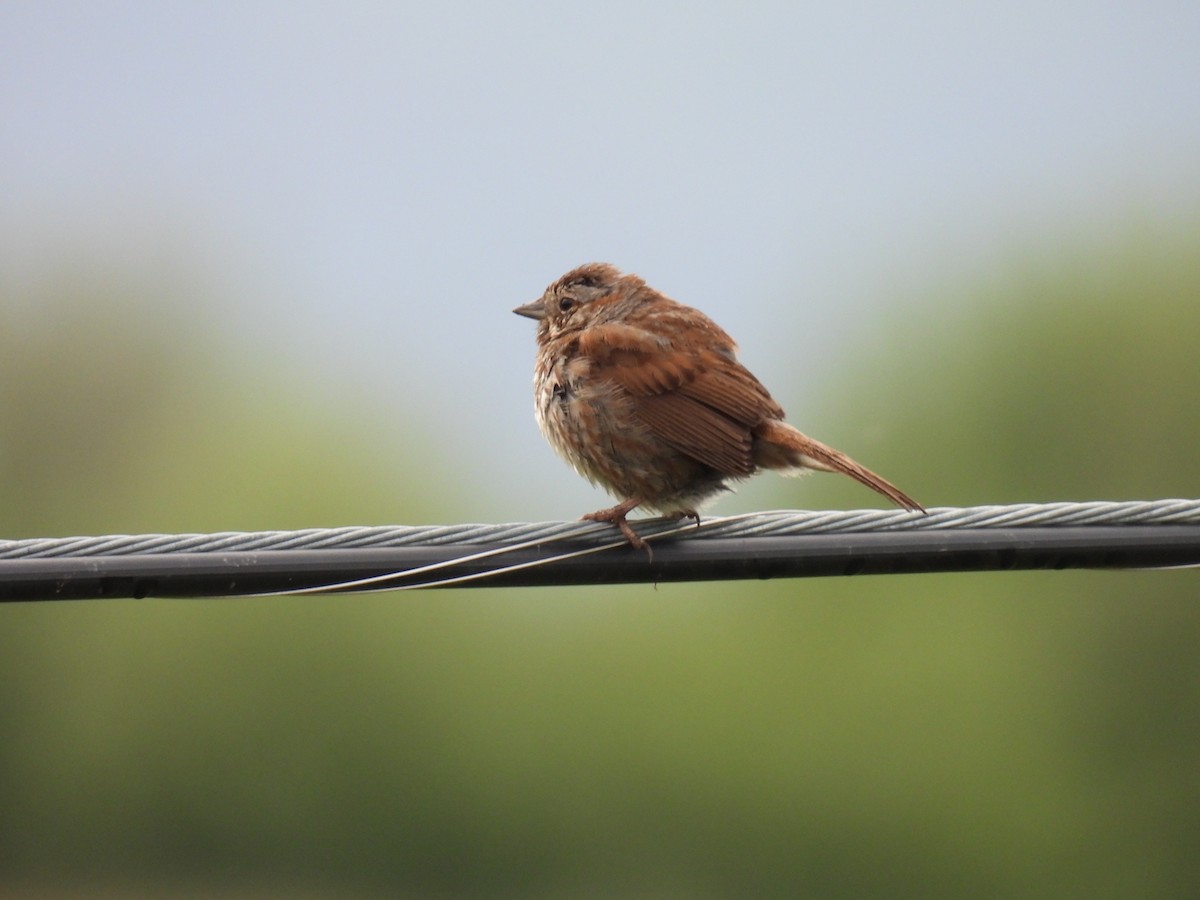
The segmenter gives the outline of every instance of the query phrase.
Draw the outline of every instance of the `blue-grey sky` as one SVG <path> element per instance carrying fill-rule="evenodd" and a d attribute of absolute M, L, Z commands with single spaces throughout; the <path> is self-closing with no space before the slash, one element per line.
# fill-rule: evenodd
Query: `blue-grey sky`
<path fill-rule="evenodd" d="M 512 507 L 512 519 L 563 517 L 600 505 L 596 493 L 553 459 L 533 426 L 529 385 L 533 346 L 531 325 L 508 311 L 577 263 L 601 258 L 638 272 L 669 294 L 708 311 L 743 344 L 743 356 L 776 392 L 797 425 L 823 436 L 802 411 L 819 406 L 815 372 L 843 373 L 872 314 L 895 315 L 925 283 L 995 263 L 1017 249 L 1074 244 L 1137 218 L 1168 218 L 1200 209 L 1200 4 L 1192 2 L 667 3 L 130 2 L 8 2 L 0 7 L 0 279 L 20 279 L 70 250 L 110 265 L 180 266 L 197 286 L 201 315 L 230 340 L 231 365 L 249 366 L 260 351 L 348 404 L 442 432 L 454 455 L 469 440 L 486 442 L 494 478 L 516 492 L 539 466 L 550 481 Z"/>

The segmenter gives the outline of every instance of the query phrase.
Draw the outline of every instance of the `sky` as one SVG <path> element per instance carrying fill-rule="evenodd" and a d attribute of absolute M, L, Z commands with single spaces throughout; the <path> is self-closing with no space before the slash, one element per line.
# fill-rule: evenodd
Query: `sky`
<path fill-rule="evenodd" d="M 1142 219 L 1169 221 L 1200 210 L 1200 5 L 1193 2 L 757 3 L 130 2 L 7 2 L 0 6 L 0 285 L 31 278 L 72 254 L 102 267 L 174 270 L 195 289 L 169 296 L 221 335 L 233 369 L 265 360 L 294 376 L 297 393 L 315 391 L 445 443 L 449 455 L 509 493 L 511 520 L 569 517 L 605 502 L 551 455 L 534 426 L 530 388 L 534 346 L 531 323 L 509 312 L 582 261 L 605 260 L 638 273 L 670 296 L 704 309 L 739 340 L 746 360 L 806 431 L 803 409 L 820 409 L 820 380 L 844 378 L 870 325 L 904 313 L 925 285 L 999 265 L 1017 250 L 1069 248 Z"/>

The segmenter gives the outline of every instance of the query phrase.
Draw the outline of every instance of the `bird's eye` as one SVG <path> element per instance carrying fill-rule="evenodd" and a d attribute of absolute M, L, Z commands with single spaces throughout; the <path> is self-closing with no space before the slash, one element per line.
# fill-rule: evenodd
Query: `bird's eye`
<path fill-rule="evenodd" d="M 559 302 L 559 307 L 562 312 L 567 312 L 573 307 L 574 301 L 568 297 L 562 297 Z"/>

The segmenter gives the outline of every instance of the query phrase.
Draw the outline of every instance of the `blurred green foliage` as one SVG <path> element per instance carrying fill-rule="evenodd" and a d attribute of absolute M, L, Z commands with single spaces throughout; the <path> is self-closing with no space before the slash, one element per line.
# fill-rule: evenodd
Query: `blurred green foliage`
<path fill-rule="evenodd" d="M 1150 573 L 1048 572 L 532 591 L 486 590 L 346 598 L 12 604 L 0 609 L 0 895 L 276 896 L 1007 897 L 1194 896 L 1200 891 L 1200 596 L 1194 571 Z M 929 504 L 1200 496 L 1195 399 L 1200 391 L 1200 234 L 1148 236 L 1054 260 L 1014 264 L 1005 278 L 918 302 L 847 366 L 863 383 L 828 392 L 847 428 L 869 421 L 878 429 L 846 447 Z M 138 292 L 109 279 L 48 297 L 60 315 L 6 320 L 0 339 L 0 526 L 6 536 L 149 530 L 207 530 L 449 518 L 429 497 L 454 483 L 422 449 L 400 444 L 340 411 L 301 401 L 258 372 L 252 397 L 228 373 L 239 368 L 199 328 L 138 304 L 97 304 L 96 299 Z M 837 478 L 806 481 L 803 502 L 849 496 Z"/>

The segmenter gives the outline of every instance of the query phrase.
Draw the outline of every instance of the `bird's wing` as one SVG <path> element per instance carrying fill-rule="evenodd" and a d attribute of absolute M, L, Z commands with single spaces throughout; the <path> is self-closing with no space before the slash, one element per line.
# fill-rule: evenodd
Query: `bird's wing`
<path fill-rule="evenodd" d="M 579 339 L 579 352 L 591 361 L 591 376 L 618 384 L 632 400 L 638 418 L 675 449 L 731 477 L 751 474 L 755 469 L 752 454 L 752 429 L 766 418 L 781 418 L 783 412 L 753 375 L 736 361 L 734 343 L 717 326 L 705 320 L 704 341 L 697 341 L 698 346 L 685 346 L 635 326 L 622 323 L 595 324 L 584 330 Z"/>

